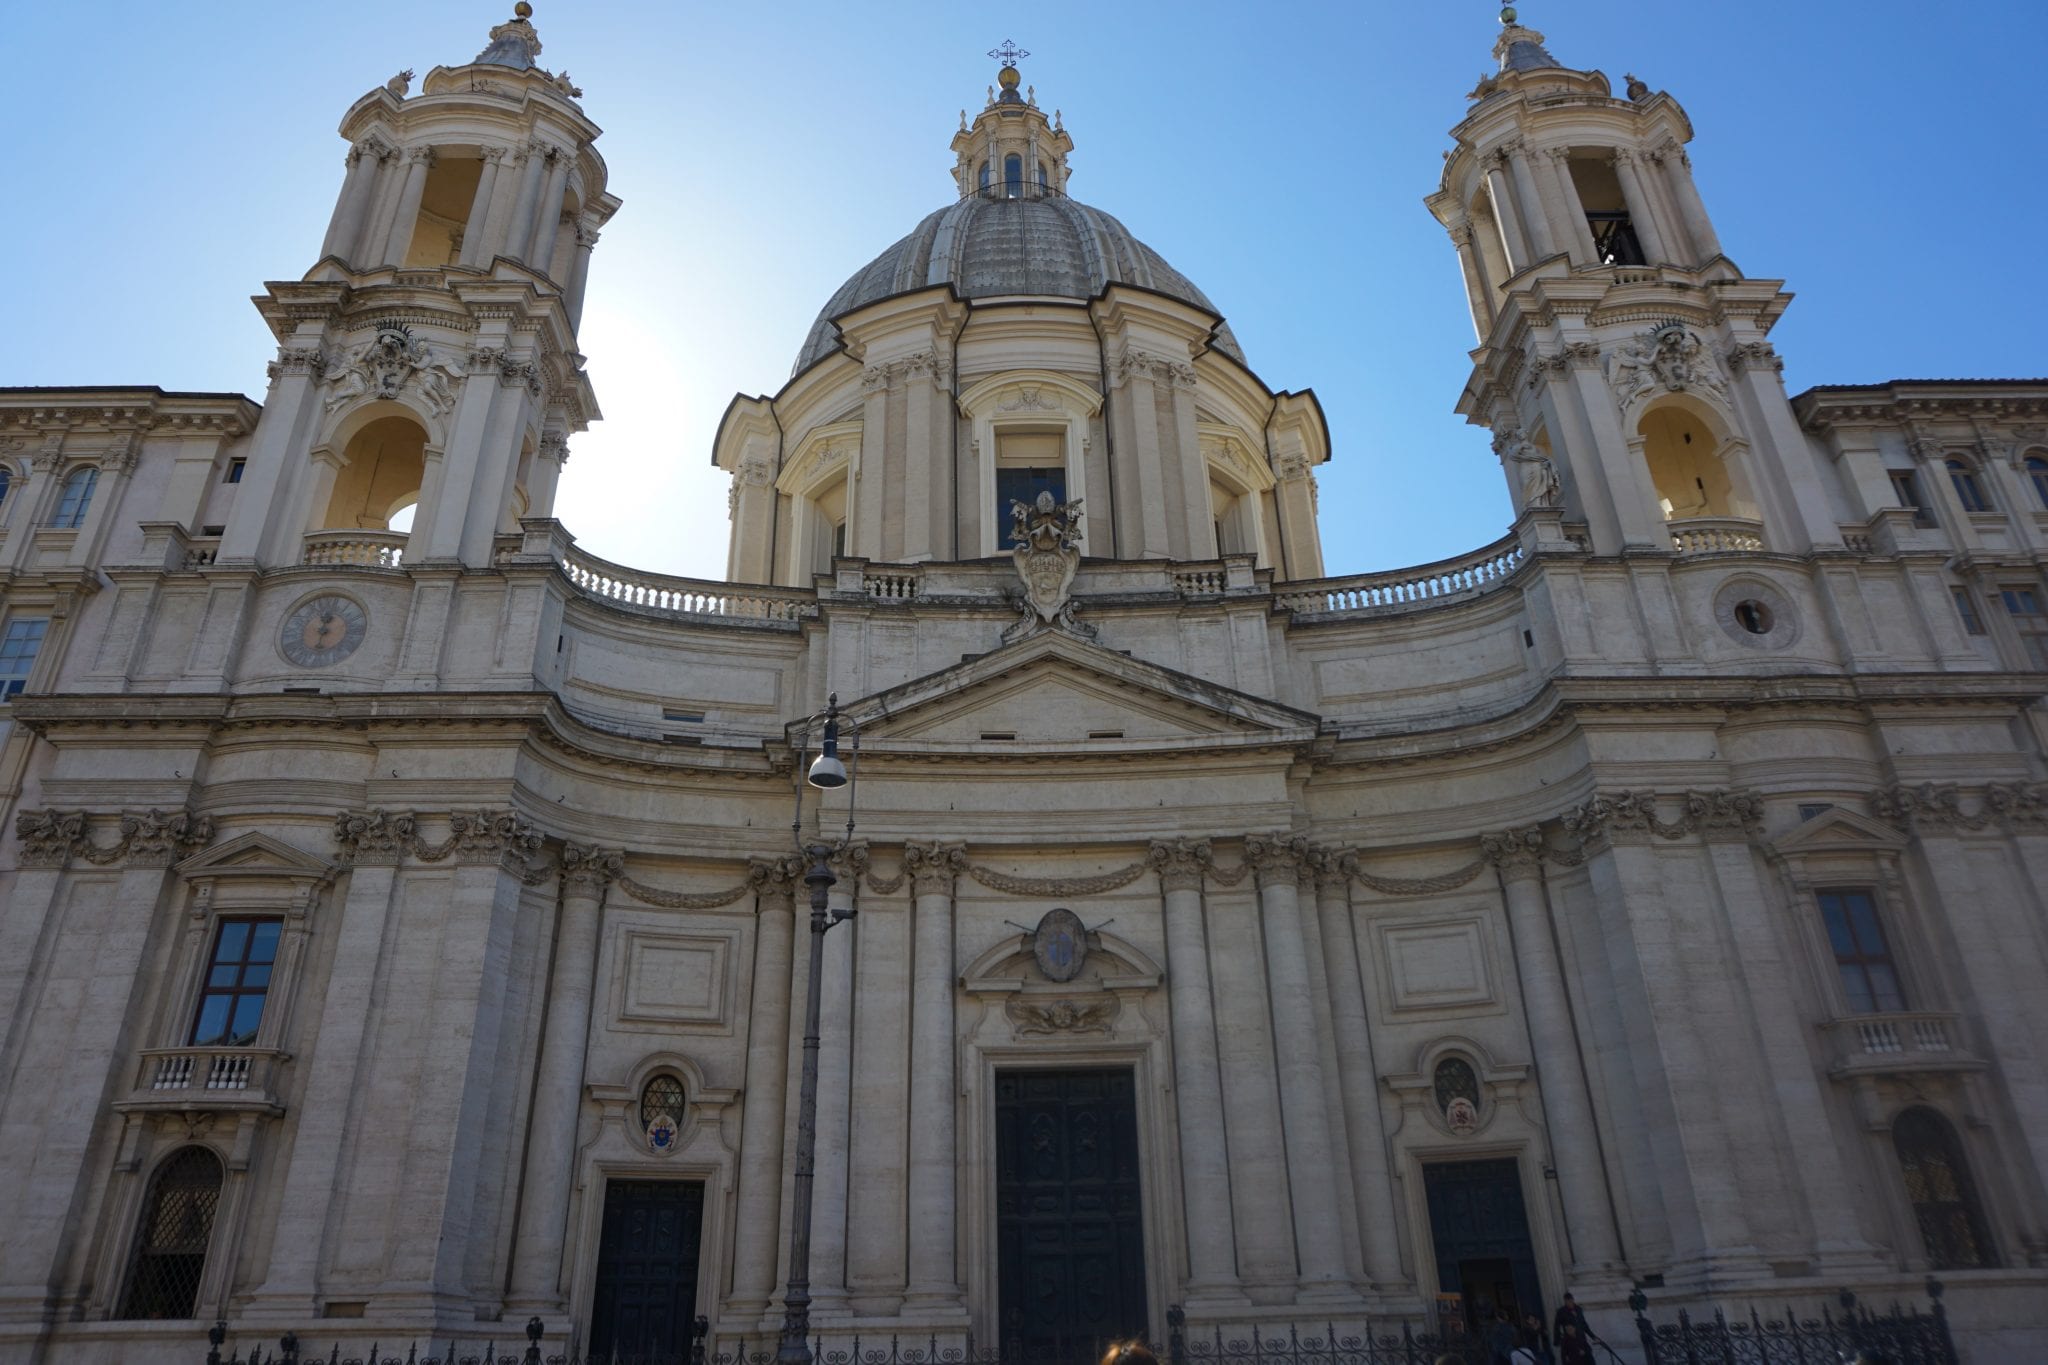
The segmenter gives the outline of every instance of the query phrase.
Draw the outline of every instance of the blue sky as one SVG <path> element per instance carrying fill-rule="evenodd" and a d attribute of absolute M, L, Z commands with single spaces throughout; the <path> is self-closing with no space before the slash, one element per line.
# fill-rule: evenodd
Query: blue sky
<path fill-rule="evenodd" d="M 1325 560 L 1333 575 L 1419 563 L 1480 546 L 1504 532 L 1509 501 L 1484 437 L 1451 413 L 1473 338 L 1450 243 L 1421 205 L 1497 29 L 1494 4 L 1113 3 L 672 5 L 623 0 L 535 0 L 546 64 L 574 74 L 624 206 L 597 249 L 582 339 L 608 420 L 575 441 L 556 512 L 589 550 L 638 567 L 718 577 L 725 562 L 725 479 L 707 464 L 714 425 L 732 393 L 776 390 L 816 310 L 844 278 L 952 195 L 947 144 L 963 106 L 977 108 L 995 67 L 983 54 L 1007 36 L 1030 50 L 1024 77 L 1074 134 L 1074 195 L 1115 214 L 1209 293 L 1272 388 L 1315 389 L 1332 424 L 1335 455 L 1321 474 Z M 1751 275 L 1784 279 L 1799 298 L 1775 335 L 1789 385 L 2048 374 L 2037 260 L 2048 225 L 2040 64 L 2048 18 L 2041 4 L 1718 0 L 1713 5 L 1536 0 L 1520 10 L 1566 64 L 1637 75 L 1677 96 L 1695 121 L 1695 175 L 1730 256 Z M 313 261 L 342 176 L 341 112 L 400 68 L 466 63 L 510 4 L 441 0 L 384 10 L 212 0 L 198 7 L 134 3 L 13 6 L 0 118 L 14 131 L 0 255 L 18 274 L 0 343 L 0 384 L 155 384 L 261 395 L 273 344 L 248 299 L 266 279 L 296 279 Z"/>

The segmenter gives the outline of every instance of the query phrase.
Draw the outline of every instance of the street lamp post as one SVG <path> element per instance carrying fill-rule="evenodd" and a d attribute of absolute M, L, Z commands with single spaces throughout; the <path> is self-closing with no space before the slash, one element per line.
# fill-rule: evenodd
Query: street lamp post
<path fill-rule="evenodd" d="M 796 815 L 791 827 L 800 853 L 812 861 L 803 878 L 809 889 L 811 943 L 808 970 L 790 1227 L 789 1270 L 777 1365 L 812 1365 L 809 1328 L 810 1292 L 810 1255 L 818 1093 L 823 947 L 828 930 L 856 913 L 852 908 L 834 914 L 828 908 L 828 893 L 838 880 L 829 867 L 830 848 L 821 839 L 806 847 L 801 838 L 803 784 L 826 790 L 849 786 L 846 840 L 850 850 L 854 821 L 853 798 L 857 790 L 858 732 L 853 735 L 854 768 L 851 772 L 838 754 L 839 726 L 836 692 L 827 701 L 821 750 L 797 786 Z M 820 718 L 816 714 L 804 723 L 803 736 L 807 747 L 811 725 Z M 801 752 L 797 768 L 804 770 Z"/>

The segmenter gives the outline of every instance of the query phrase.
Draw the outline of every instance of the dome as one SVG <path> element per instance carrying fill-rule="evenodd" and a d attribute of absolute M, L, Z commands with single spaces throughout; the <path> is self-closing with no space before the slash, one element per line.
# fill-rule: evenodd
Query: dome
<path fill-rule="evenodd" d="M 832 319 L 891 295 L 948 283 L 964 298 L 1027 294 L 1089 300 L 1114 282 L 1160 292 L 1216 314 L 1220 312 L 1197 287 L 1110 215 L 1057 192 L 1039 191 L 1021 197 L 973 193 L 925 218 L 915 229 L 849 278 L 821 310 L 795 363 L 797 373 L 834 351 L 838 340 Z M 1242 363 L 1244 356 L 1227 325 L 1219 325 L 1213 345 Z"/>

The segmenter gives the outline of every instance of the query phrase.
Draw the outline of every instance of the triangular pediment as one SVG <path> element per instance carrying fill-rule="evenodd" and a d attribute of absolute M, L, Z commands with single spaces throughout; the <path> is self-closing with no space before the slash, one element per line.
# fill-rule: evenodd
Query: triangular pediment
<path fill-rule="evenodd" d="M 1907 840 L 1898 830 L 1871 817 L 1834 806 L 1805 822 L 1776 841 L 1772 847 L 1780 856 L 1807 855 L 1826 853 L 1897 851 L 1905 846 Z"/>
<path fill-rule="evenodd" d="M 1024 640 L 857 702 L 847 710 L 860 719 L 863 743 L 903 750 L 953 750 L 1011 741 L 1037 752 L 1136 748 L 1231 747 L 1305 743 L 1316 737 L 1317 716 L 1124 655 L 1051 629 Z"/>
<path fill-rule="evenodd" d="M 206 849 L 179 863 L 176 870 L 186 880 L 228 877 L 266 877 L 274 879 L 299 880 L 324 878 L 336 870 L 332 863 L 318 859 L 267 834 L 253 830 Z"/>

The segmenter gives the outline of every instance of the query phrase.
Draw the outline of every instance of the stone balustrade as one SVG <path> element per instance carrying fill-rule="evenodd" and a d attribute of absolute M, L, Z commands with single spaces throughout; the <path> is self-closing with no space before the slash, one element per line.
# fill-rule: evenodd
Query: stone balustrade
<path fill-rule="evenodd" d="M 1824 1026 L 1833 1046 L 1833 1075 L 1959 1069 L 1980 1065 L 1965 1047 L 1957 1015 L 1937 1012 L 1893 1012 L 1850 1016 L 1832 1021 Z"/>
<path fill-rule="evenodd" d="M 814 591 L 689 579 L 632 569 L 597 558 L 570 545 L 562 547 L 556 561 L 564 573 L 582 594 L 612 605 L 676 619 L 718 619 L 755 622 L 796 622 L 815 606 Z"/>
<path fill-rule="evenodd" d="M 1524 563 L 1525 552 L 1519 539 L 1512 535 L 1466 555 L 1412 568 L 1287 586 L 1276 595 L 1280 605 L 1299 615 L 1385 613 L 1479 596 L 1505 585 Z"/>
<path fill-rule="evenodd" d="M 1741 518 L 1688 518 L 1666 522 L 1674 550 L 1681 554 L 1754 553 L 1765 549 L 1762 522 Z"/>
<path fill-rule="evenodd" d="M 872 566 L 863 574 L 863 589 L 867 597 L 889 601 L 909 601 L 919 597 L 920 574 L 916 566 Z"/>
<path fill-rule="evenodd" d="M 1225 570 L 1220 565 L 1215 567 L 1198 567 L 1175 572 L 1173 576 L 1176 591 L 1185 596 L 1221 595 L 1226 591 L 1227 581 Z"/>
<path fill-rule="evenodd" d="M 327 530 L 311 533 L 305 537 L 301 563 L 306 565 L 396 568 L 400 567 L 409 539 L 409 533 L 371 530 Z"/>
<path fill-rule="evenodd" d="M 134 1089 L 124 1108 L 278 1108 L 276 1073 L 289 1054 L 269 1048 L 196 1047 L 142 1051 Z"/>

